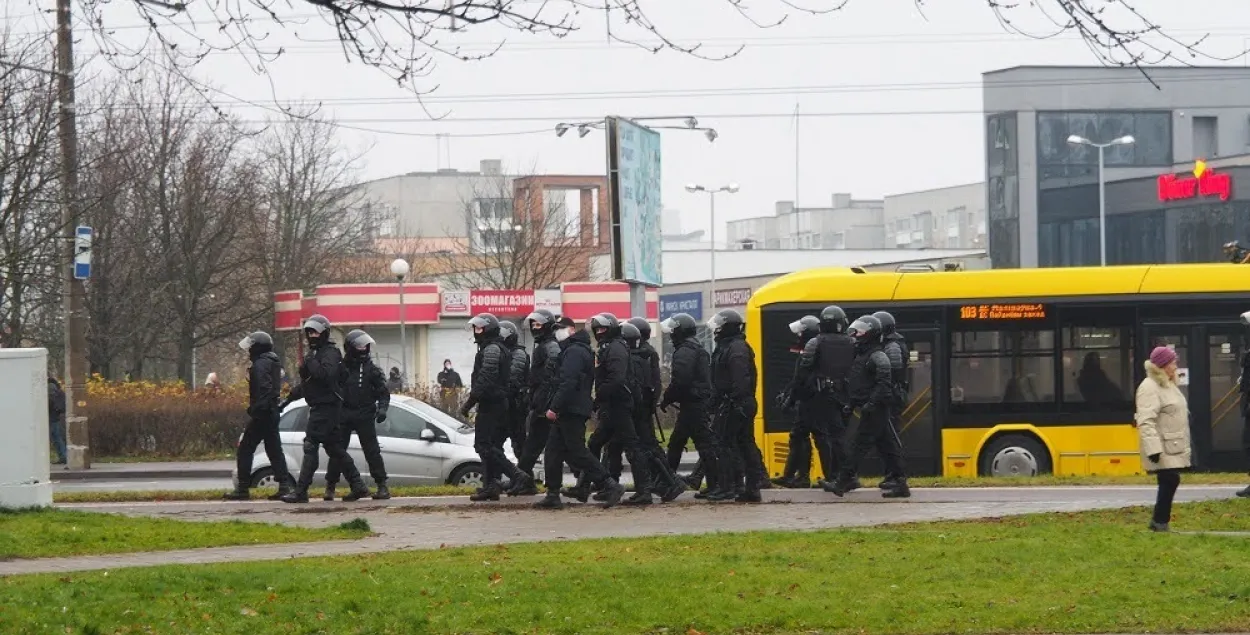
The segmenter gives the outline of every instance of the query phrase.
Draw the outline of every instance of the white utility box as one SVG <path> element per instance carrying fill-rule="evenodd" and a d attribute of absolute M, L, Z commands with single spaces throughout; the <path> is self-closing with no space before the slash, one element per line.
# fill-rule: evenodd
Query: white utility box
<path fill-rule="evenodd" d="M 0 349 L 0 402 L 5 410 L 0 416 L 0 455 L 0 507 L 15 508 L 52 505 L 53 491 L 50 474 L 47 368 L 47 350 L 40 349 Z"/>

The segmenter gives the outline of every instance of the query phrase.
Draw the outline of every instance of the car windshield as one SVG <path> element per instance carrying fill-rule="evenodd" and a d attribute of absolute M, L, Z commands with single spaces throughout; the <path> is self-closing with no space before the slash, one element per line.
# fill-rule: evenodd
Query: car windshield
<path fill-rule="evenodd" d="M 424 402 L 415 399 L 404 402 L 405 404 L 425 417 L 437 423 L 446 428 L 454 430 L 461 434 L 474 434 L 474 428 L 463 423 Z"/>

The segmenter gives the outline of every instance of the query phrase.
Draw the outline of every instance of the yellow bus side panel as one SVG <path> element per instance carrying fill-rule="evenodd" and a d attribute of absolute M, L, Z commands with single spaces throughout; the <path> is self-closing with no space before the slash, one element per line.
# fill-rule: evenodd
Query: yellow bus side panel
<path fill-rule="evenodd" d="M 1130 475 L 1142 473 L 1137 429 L 1129 425 L 1122 424 L 1039 427 L 1023 423 L 1019 424 L 1003 424 L 989 428 L 948 428 L 942 430 L 942 463 L 943 475 L 949 477 L 977 477 L 979 457 L 990 439 L 999 432 L 1030 432 L 1043 441 L 1049 451 L 1054 474 L 1061 476 L 1106 475 Z"/>

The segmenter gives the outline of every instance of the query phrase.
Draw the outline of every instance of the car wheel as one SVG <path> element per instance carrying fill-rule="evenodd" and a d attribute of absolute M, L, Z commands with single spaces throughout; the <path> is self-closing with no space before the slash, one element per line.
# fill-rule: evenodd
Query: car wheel
<path fill-rule="evenodd" d="M 1021 435 L 1005 435 L 992 440 L 984 449 L 980 459 L 981 467 L 980 471 L 983 476 L 1000 477 L 1023 476 L 1027 477 L 1050 473 L 1052 469 L 1050 455 L 1045 446 L 1031 436 Z"/>
<path fill-rule="evenodd" d="M 483 487 L 483 470 L 481 464 L 475 463 L 470 463 L 458 467 L 452 473 L 448 480 L 449 485 L 465 487 Z"/>
<path fill-rule="evenodd" d="M 274 470 L 270 467 L 264 467 L 254 472 L 252 476 L 251 487 L 256 488 L 277 488 L 279 485 L 274 474 Z"/>

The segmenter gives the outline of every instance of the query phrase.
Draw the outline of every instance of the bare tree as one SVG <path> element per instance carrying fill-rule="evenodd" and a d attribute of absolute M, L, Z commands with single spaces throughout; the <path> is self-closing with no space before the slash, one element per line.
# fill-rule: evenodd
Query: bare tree
<path fill-rule="evenodd" d="M 432 74 L 439 55 L 470 61 L 492 56 L 504 47 L 504 35 L 496 46 L 478 51 L 457 43 L 459 33 L 493 27 L 493 32 L 533 34 L 561 39 L 590 25 L 605 25 L 608 39 L 656 52 L 666 50 L 719 61 L 739 54 L 741 46 L 721 54 L 712 54 L 698 41 L 682 41 L 670 35 L 675 25 L 658 22 L 649 15 L 644 0 L 294 0 L 131 0 L 134 18 L 149 26 L 149 37 L 138 46 L 123 40 L 112 28 L 117 0 L 78 0 L 105 52 L 115 60 L 145 56 L 155 49 L 183 68 L 218 50 L 241 52 L 259 72 L 285 51 L 263 47 L 275 28 L 308 38 L 301 30 L 311 17 L 332 29 L 346 59 L 378 68 L 403 85 L 416 86 L 416 81 Z M 1006 30 L 1032 37 L 1048 37 L 1073 31 L 1081 36 L 1101 62 L 1112 65 L 1141 67 L 1166 61 L 1192 65 L 1198 58 L 1220 59 L 1202 50 L 1203 37 L 1185 41 L 1169 35 L 1159 23 L 1137 8 L 1137 0 L 983 0 Z M 721 0 L 722 10 L 760 28 L 773 28 L 794 15 L 828 14 L 844 8 L 851 0 L 768 0 L 750 4 L 742 0 Z M 1054 24 L 1044 33 L 1028 33 L 1020 28 L 1032 17 Z M 301 6 L 316 11 L 312 16 L 287 13 Z M 917 8 L 927 7 L 925 0 L 913 0 Z"/>
<path fill-rule="evenodd" d="M 460 288 L 528 289 L 549 287 L 566 280 L 584 278 L 590 257 L 594 251 L 593 215 L 567 206 L 564 200 L 546 200 L 542 192 L 515 193 L 511 176 L 484 176 L 476 181 L 470 193 L 461 200 L 463 226 L 445 229 L 447 236 L 466 236 L 458 240 L 442 241 L 441 249 L 424 255 L 414 255 L 414 259 L 429 259 L 434 266 L 426 268 L 428 273 Z"/>

